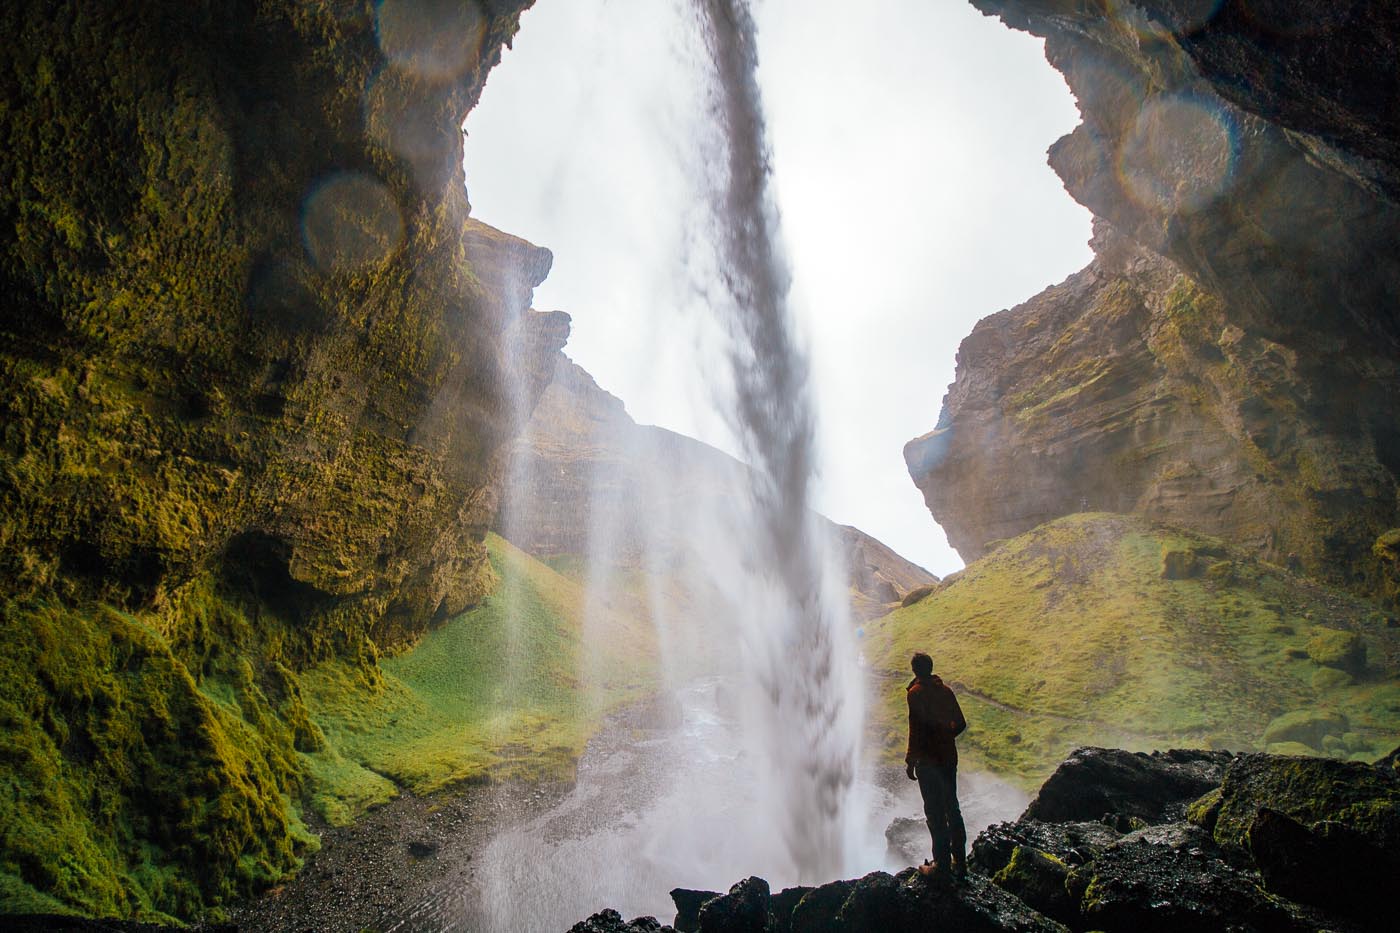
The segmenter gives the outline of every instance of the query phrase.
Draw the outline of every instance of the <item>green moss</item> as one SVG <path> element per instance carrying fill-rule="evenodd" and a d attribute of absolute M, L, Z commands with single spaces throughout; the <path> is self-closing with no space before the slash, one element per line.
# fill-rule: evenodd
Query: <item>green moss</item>
<path fill-rule="evenodd" d="M 1188 806 L 1186 812 L 1186 820 L 1208 831 L 1213 831 L 1216 820 L 1218 816 L 1222 798 L 1220 788 L 1214 788 Z"/>
<path fill-rule="evenodd" d="M 374 803 L 388 788 L 367 786 L 366 772 L 382 776 L 422 794 L 455 782 L 510 777 L 566 777 L 603 714 L 622 703 L 640 698 L 649 687 L 654 655 L 649 628 L 635 616 L 621 612 L 587 612 L 581 587 L 493 535 L 487 543 L 500 585 L 480 606 L 447 622 L 403 654 L 384 660 L 377 670 L 334 661 L 315 668 L 302 677 L 311 714 L 341 761 L 327 759 L 313 765 L 318 806 L 329 820 L 344 820 L 360 807 Z M 584 624 L 598 627 L 597 637 L 581 638 Z"/>
<path fill-rule="evenodd" d="M 1224 847 L 1245 850 L 1248 832 L 1261 806 L 1279 810 L 1307 827 L 1322 821 L 1339 821 L 1383 848 L 1400 835 L 1400 790 L 1373 765 L 1314 757 L 1279 757 L 1254 755 L 1232 762 L 1220 789 L 1222 800 L 1214 831 L 1215 840 Z"/>
<path fill-rule="evenodd" d="M 1140 750 L 1187 746 L 1256 749 L 1278 711 L 1318 709 L 1344 716 L 1369 741 L 1400 732 L 1400 693 L 1394 661 L 1386 660 L 1366 682 L 1313 684 L 1314 666 L 1286 656 L 1303 648 L 1308 615 L 1346 621 L 1379 646 L 1377 657 L 1400 658 L 1400 633 L 1377 621 L 1372 606 L 1229 552 L 1216 540 L 1126 516 L 1081 513 L 1038 527 L 967 567 L 956 583 L 868 625 L 865 651 L 882 687 L 871 738 L 893 759 L 902 753 L 906 716 L 902 689 L 913 650 L 929 650 L 941 675 L 955 685 L 971 725 L 959 744 L 967 761 L 1034 788 L 1077 744 L 1100 744 Z M 1202 576 L 1163 580 L 1161 555 L 1170 550 L 1229 560 L 1234 568 L 1228 581 Z"/>
<path fill-rule="evenodd" d="M 1361 636 L 1354 632 L 1344 631 L 1323 627 L 1317 627 L 1307 644 L 1308 654 L 1317 664 L 1357 673 L 1365 668 L 1367 651 L 1365 643 Z"/>
<path fill-rule="evenodd" d="M 19 900 L 0 905 L 6 911 L 20 908 L 27 889 L 87 914 L 151 917 L 190 916 L 268 885 L 295 868 L 315 841 L 304 832 L 287 795 L 299 791 L 301 776 L 274 734 L 268 735 L 229 706 L 204 694 L 162 636 L 136 618 L 101 607 L 78 611 L 41 603 L 4 605 L 0 650 L 0 759 L 11 805 L 0 819 L 0 873 L 23 882 L 8 888 Z"/>
<path fill-rule="evenodd" d="M 1068 865 L 1055 856 L 1029 846 L 1016 846 L 1008 863 L 992 877 L 992 882 L 1017 896 L 1032 908 L 1048 915 L 1061 917 L 1074 913 L 1074 901 L 1066 886 L 1070 870 Z"/>

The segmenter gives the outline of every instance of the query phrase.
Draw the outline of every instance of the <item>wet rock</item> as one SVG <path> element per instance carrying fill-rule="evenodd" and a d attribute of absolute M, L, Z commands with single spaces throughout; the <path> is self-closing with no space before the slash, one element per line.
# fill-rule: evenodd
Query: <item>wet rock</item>
<path fill-rule="evenodd" d="M 794 933 L 873 933 L 894 930 L 952 930 L 979 933 L 998 931 L 1061 931 L 1066 928 L 1027 907 L 1023 902 L 975 874 L 960 885 L 947 878 L 926 878 L 910 867 L 895 877 L 883 872 L 873 872 L 857 880 L 832 882 L 808 893 L 793 912 L 789 929 Z"/>
<path fill-rule="evenodd" d="M 888 853 L 895 858 L 915 865 L 931 852 L 931 838 L 925 818 L 897 817 L 886 827 L 885 834 Z"/>
<path fill-rule="evenodd" d="M 1314 929 L 1305 912 L 1265 893 L 1253 873 L 1234 867 L 1202 846 L 1191 845 L 1191 833 L 1184 831 L 1174 839 L 1135 838 L 1115 844 L 1086 866 L 1072 870 L 1066 883 L 1069 891 L 1079 902 L 1083 926 L 1088 929 L 1127 930 L 1143 933 L 1189 930 L 1243 930 L 1278 931 Z"/>
<path fill-rule="evenodd" d="M 1022 817 L 1050 822 L 1096 820 L 1107 814 L 1119 814 L 1152 823 L 1182 818 L 1187 805 L 1220 783 L 1225 769 L 1234 756 L 1229 752 L 1178 750 L 1148 754 L 1090 747 L 1078 749 L 1049 777 Z"/>
<path fill-rule="evenodd" d="M 854 886 L 852 881 L 839 880 L 815 888 L 799 900 L 790 917 L 790 930 L 794 933 L 823 933 L 840 929 L 836 924 L 836 916 Z"/>
<path fill-rule="evenodd" d="M 578 923 L 569 929 L 569 933 L 676 933 L 672 927 L 662 924 L 654 918 L 649 916 L 637 918 L 629 922 L 625 922 L 619 913 L 612 909 L 605 909 Z"/>
<path fill-rule="evenodd" d="M 807 886 L 797 886 L 785 889 L 770 897 L 769 905 L 771 933 L 790 933 L 792 915 L 798 903 L 815 888 Z"/>
<path fill-rule="evenodd" d="M 1326 822 L 1344 823 L 1376 849 L 1389 853 L 1392 859 L 1400 855 L 1400 778 L 1373 765 L 1322 758 L 1281 757 L 1263 754 L 1242 755 L 1227 769 L 1221 788 L 1221 802 L 1213 833 L 1215 841 L 1227 850 L 1248 852 L 1248 831 L 1264 808 L 1278 811 L 1305 826 Z"/>
<path fill-rule="evenodd" d="M 708 900 L 701 907 L 698 914 L 698 930 L 702 933 L 765 933 L 768 923 L 770 889 L 765 879 L 752 876 L 731 887 L 728 894 Z"/>
<path fill-rule="evenodd" d="M 1016 848 L 1024 846 L 1052 855 L 1071 866 L 1084 864 L 1120 838 L 1121 833 L 1106 824 L 1096 821 L 1053 823 L 1024 818 L 1018 822 L 996 824 L 981 833 L 972 844 L 971 865 L 992 876 L 1000 871 L 1010 862 Z"/>
<path fill-rule="evenodd" d="M 673 924 L 679 933 L 692 933 L 699 929 L 699 913 L 702 906 L 708 901 L 721 896 L 720 892 L 677 888 L 669 893 L 677 911 Z"/>
<path fill-rule="evenodd" d="M 1015 895 L 1032 908 L 1060 922 L 1071 923 L 1078 919 L 1078 901 L 1069 893 L 1066 883 L 1072 868 L 1057 857 L 1032 847 L 1016 846 L 1009 861 L 992 879 L 993 883 Z"/>

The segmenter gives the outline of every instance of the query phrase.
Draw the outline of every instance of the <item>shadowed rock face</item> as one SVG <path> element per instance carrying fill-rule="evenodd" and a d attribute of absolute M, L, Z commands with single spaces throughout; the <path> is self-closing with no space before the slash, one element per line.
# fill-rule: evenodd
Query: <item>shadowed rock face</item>
<path fill-rule="evenodd" d="M 507 340 L 551 264 L 550 253 L 470 219 L 461 165 L 460 126 L 528 2 L 473 3 L 443 22 L 429 24 L 423 4 L 327 4 L 150 3 L 128 13 L 91 3 L 58 4 L 41 16 L 14 5 L 2 15 L 17 57 L 3 75 L 7 136 L 1 216 L 16 233 L 0 254 L 6 323 L 0 377 L 5 446 L 3 587 L 6 593 L 98 597 L 135 609 L 171 600 L 188 580 L 213 569 L 237 590 L 301 590 L 306 654 L 324 654 L 317 627 L 374 632 L 385 645 L 410 638 L 436 615 L 459 610 L 482 595 L 483 535 L 491 520 L 498 448 L 513 433 L 502 373 Z M 557 329 L 542 349 L 547 360 L 568 332 Z"/>
<path fill-rule="evenodd" d="M 1161 9 L 1183 5 L 1144 3 L 1159 19 L 1132 12 L 1105 13 L 1095 4 L 974 0 L 977 7 L 1046 38 L 1046 57 L 1064 74 L 1080 105 L 1082 125 L 1052 147 L 1050 160 L 1072 195 L 1095 212 L 1095 260 L 1087 269 L 1018 307 L 983 320 L 960 348 L 958 372 L 935 431 L 905 448 L 910 471 L 951 540 L 967 560 L 985 554 L 988 544 L 1069 512 L 1097 509 L 1135 511 L 1229 538 L 1280 562 L 1293 558 L 1314 575 L 1369 592 L 1380 592 L 1383 569 L 1371 546 L 1396 521 L 1400 436 L 1395 427 L 1400 384 L 1400 333 L 1393 298 L 1400 286 L 1400 215 L 1381 170 L 1394 129 L 1361 101 L 1374 45 L 1392 49 L 1392 37 L 1370 42 L 1351 19 L 1328 34 L 1329 63 L 1285 43 L 1298 60 L 1288 82 L 1275 83 L 1265 32 L 1244 30 L 1236 13 L 1221 14 L 1182 39 L 1163 25 Z M 1311 107 L 1323 123 L 1345 111 L 1347 127 L 1299 135 Z M 1334 85 L 1354 56 L 1355 86 Z"/>

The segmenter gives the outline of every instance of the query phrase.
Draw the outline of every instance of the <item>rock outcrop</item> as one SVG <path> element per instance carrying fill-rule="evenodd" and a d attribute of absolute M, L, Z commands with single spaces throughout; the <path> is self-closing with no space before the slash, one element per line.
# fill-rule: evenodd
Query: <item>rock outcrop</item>
<path fill-rule="evenodd" d="M 588 373 L 560 352 L 550 381 L 514 449 L 497 526 L 505 538 L 541 558 L 590 558 L 625 569 L 677 567 L 694 559 L 697 525 L 728 514 L 750 486 L 750 473 L 739 461 L 704 443 L 661 428 L 635 424 L 618 398 L 600 388 Z M 907 593 L 938 579 L 859 529 L 826 523 L 849 568 L 852 603 L 858 617 L 869 619 L 884 614 Z"/>
<path fill-rule="evenodd" d="M 964 884 L 940 875 L 924 877 L 911 867 L 893 876 L 883 872 L 772 895 L 762 878 L 748 878 L 726 893 L 675 891 L 676 929 L 715 933 L 910 930 L 1009 931 L 1098 930 L 1129 933 L 1182 930 L 1285 931 L 1388 929 L 1394 911 L 1387 882 L 1400 867 L 1400 781 L 1389 765 L 1394 753 L 1376 764 L 1182 750 L 1149 755 L 1087 747 L 1074 753 L 1017 821 L 993 825 L 972 843 L 971 873 Z M 624 933 L 661 929 L 651 917 L 626 925 L 613 910 L 573 927 L 579 933 Z"/>
<path fill-rule="evenodd" d="M 1002 540 L 1055 516 L 1094 509 L 1132 511 L 1225 537 L 1279 563 L 1291 562 L 1322 579 L 1368 593 L 1383 592 L 1388 569 L 1372 550 L 1379 536 L 1397 524 L 1397 477 L 1400 473 L 1400 326 L 1392 300 L 1400 286 L 1400 216 L 1394 189 L 1395 16 L 1369 4 L 1290 7 L 1287 14 L 1253 15 L 1240 3 L 1205 5 L 1165 1 L 1118 7 L 1039 0 L 973 0 L 979 8 L 1046 39 L 1046 53 L 1078 98 L 1083 123 L 1051 149 L 1050 160 L 1073 196 L 1095 213 L 1095 260 L 1087 269 L 1025 303 L 982 321 L 959 349 L 958 371 L 935 430 L 905 447 L 910 472 L 954 546 L 971 561 Z"/>
<path fill-rule="evenodd" d="M 0 718 L 5 732 L 0 781 L 9 789 L 0 834 L 0 911 L 67 909 L 109 916 L 190 917 L 277 880 L 315 843 L 296 818 L 306 753 L 324 745 L 300 698 L 298 671 L 322 659 L 350 660 L 372 677 L 377 654 L 413 642 L 430 624 L 481 599 L 493 582 L 483 545 L 514 412 L 542 389 L 567 330 L 558 316 L 528 314 L 531 291 L 550 268 L 551 254 L 469 217 L 459 129 L 529 0 L 446 3 L 75 3 L 7 4 L 0 16 L 11 49 L 0 75 L 3 134 L 0 275 L 5 314 L 0 345 L 0 604 Z"/>

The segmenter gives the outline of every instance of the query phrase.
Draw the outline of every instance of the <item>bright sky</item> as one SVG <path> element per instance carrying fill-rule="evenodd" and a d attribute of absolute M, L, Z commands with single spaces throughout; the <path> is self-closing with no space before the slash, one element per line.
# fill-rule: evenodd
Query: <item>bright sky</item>
<path fill-rule="evenodd" d="M 816 506 L 833 520 L 855 525 L 941 576 L 962 566 L 904 469 L 902 444 L 934 428 L 959 344 L 978 319 L 1028 298 L 1088 264 L 1090 220 L 1045 164 L 1045 149 L 1079 119 L 1067 87 L 1043 58 L 1042 43 L 952 0 L 762 0 L 757 6 L 762 87 L 768 114 L 778 199 L 794 276 L 793 309 L 811 349 L 824 462 Z M 475 217 L 554 250 L 554 270 L 535 295 L 535 308 L 570 312 L 575 326 L 566 352 L 623 401 L 636 421 L 668 427 L 732 451 L 733 445 L 706 389 L 705 315 L 687 268 L 702 209 L 693 179 L 695 121 L 702 118 L 690 16 L 682 0 L 538 0 L 467 122 L 466 174 Z"/>

